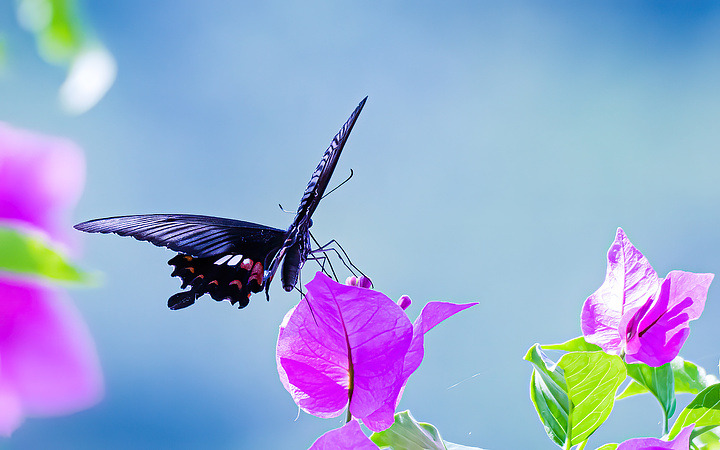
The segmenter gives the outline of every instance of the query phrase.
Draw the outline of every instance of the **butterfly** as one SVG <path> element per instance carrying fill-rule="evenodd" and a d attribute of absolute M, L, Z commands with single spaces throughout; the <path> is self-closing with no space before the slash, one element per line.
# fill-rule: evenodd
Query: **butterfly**
<path fill-rule="evenodd" d="M 312 252 L 310 238 L 311 217 L 324 194 L 343 148 L 366 101 L 366 96 L 356 108 L 325 151 L 303 194 L 294 219 L 286 230 L 238 220 L 199 215 L 173 214 L 132 215 L 97 219 L 79 223 L 73 228 L 90 233 L 113 233 L 123 236 L 128 236 L 179 252 L 167 263 L 175 268 L 170 276 L 178 276 L 182 281 L 181 289 L 191 288 L 170 296 L 167 306 L 173 310 L 188 307 L 207 292 L 216 301 L 228 300 L 241 309 L 248 305 L 251 294 L 264 290 L 269 301 L 269 288 L 276 272 L 280 267 L 283 288 L 289 292 L 295 287 L 302 267 Z"/>

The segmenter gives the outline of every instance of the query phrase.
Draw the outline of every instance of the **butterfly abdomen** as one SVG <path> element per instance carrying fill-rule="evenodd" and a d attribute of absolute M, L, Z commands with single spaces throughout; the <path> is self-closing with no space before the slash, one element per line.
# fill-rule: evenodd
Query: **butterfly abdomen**
<path fill-rule="evenodd" d="M 281 271 L 281 279 L 284 290 L 288 292 L 292 291 L 297 282 L 299 270 L 302 266 L 300 248 L 299 242 L 297 242 L 287 249 Z"/>

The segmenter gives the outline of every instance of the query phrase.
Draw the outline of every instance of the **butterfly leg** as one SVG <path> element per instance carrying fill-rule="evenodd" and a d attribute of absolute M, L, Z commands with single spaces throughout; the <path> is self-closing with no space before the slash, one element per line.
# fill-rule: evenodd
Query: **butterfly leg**
<path fill-rule="evenodd" d="M 314 252 L 318 254 L 310 254 L 308 259 L 317 262 L 322 272 L 337 281 L 338 279 L 331 261 L 325 250 Z M 330 271 L 326 268 L 326 264 L 329 267 Z"/>
<path fill-rule="evenodd" d="M 365 275 L 358 267 L 353 264 L 348 255 L 341 245 L 334 239 L 321 246 L 319 244 L 312 234 L 309 235 L 318 247 L 310 252 L 310 255 L 308 259 L 322 259 L 324 258 L 329 260 L 327 253 L 334 252 L 337 257 L 350 272 L 356 277 L 358 273 L 364 277 Z M 315 255 L 320 253 L 324 255 L 320 257 Z"/>

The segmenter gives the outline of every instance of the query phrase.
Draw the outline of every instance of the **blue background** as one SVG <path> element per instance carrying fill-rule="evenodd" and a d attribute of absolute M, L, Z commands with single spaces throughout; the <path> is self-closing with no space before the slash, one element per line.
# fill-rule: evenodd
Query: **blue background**
<path fill-rule="evenodd" d="M 85 16 L 119 63 L 118 80 L 98 106 L 80 118 L 63 115 L 55 99 L 65 72 L 38 59 L 32 36 L 17 28 L 12 2 L 0 4 L 0 28 L 5 36 L 7 60 L 0 79 L 0 118 L 17 126 L 72 138 L 87 151 L 87 187 L 73 218 L 77 221 L 119 214 L 174 212 L 231 217 L 285 228 L 293 217 L 276 206 L 293 210 L 324 149 L 360 99 L 370 97 L 338 165 L 333 186 L 354 170 L 354 178 L 322 202 L 314 217 L 313 233 L 322 241 L 337 239 L 380 290 L 396 300 L 402 293 L 412 296 L 411 319 L 427 301 L 481 302 L 427 334 L 425 360 L 410 380 L 399 408 L 437 426 L 446 440 L 493 449 L 553 449 L 528 397 L 531 366 L 521 358 L 534 342 L 555 343 L 580 335 L 580 305 L 604 280 L 606 253 L 620 225 L 663 277 L 670 269 L 720 273 L 719 199 L 720 137 L 720 6 L 714 2 L 416 1 L 311 2 L 289 1 L 129 1 L 83 1 Z M 126 238 L 84 235 L 83 265 L 105 273 L 103 286 L 71 291 L 96 340 L 106 379 L 106 397 L 99 406 L 67 417 L 29 420 L 4 445 L 10 449 L 307 448 L 321 433 L 341 425 L 342 419 L 321 420 L 300 412 L 278 380 L 273 353 L 280 320 L 299 297 L 274 284 L 269 303 L 257 295 L 243 312 L 206 298 L 184 311 L 169 311 L 164 304 L 179 286 L 166 263 L 172 252 Z M 644 396 L 621 401 L 587 448 L 636 436 L 659 436 L 661 413 L 653 398 Z M 717 374 L 720 303 L 716 287 L 711 287 L 704 315 L 694 326 L 681 355 Z M 315 269 L 308 263 L 303 275 L 308 281 Z"/>

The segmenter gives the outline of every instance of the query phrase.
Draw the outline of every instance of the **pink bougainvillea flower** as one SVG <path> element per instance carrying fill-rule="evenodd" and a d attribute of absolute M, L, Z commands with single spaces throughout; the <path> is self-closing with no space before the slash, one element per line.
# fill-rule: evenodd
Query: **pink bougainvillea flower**
<path fill-rule="evenodd" d="M 380 448 L 370 440 L 363 432 L 357 420 L 351 420 L 340 428 L 329 431 L 324 434 L 313 443 L 309 450 L 377 450 Z"/>
<path fill-rule="evenodd" d="M 31 227 L 36 231 L 45 232 L 56 244 L 61 243 L 67 248 L 72 242 L 74 234 L 70 234 L 69 217 L 71 209 L 80 197 L 84 183 L 85 164 L 82 152 L 75 144 L 68 140 L 40 135 L 24 130 L 18 130 L 0 121 L 0 221 L 14 226 Z"/>
<path fill-rule="evenodd" d="M 279 375 L 282 382 L 300 408 L 318 417 L 328 418 L 340 415 L 347 405 L 352 416 L 361 420 L 370 430 L 378 432 L 390 427 L 394 421 L 394 412 L 408 377 L 419 367 L 423 357 L 423 335 L 445 319 L 478 303 L 460 305 L 442 302 L 432 302 L 427 304 L 413 325 L 402 308 L 382 293 L 370 289 L 336 283 L 320 272 L 307 286 L 306 301 L 301 302 L 287 314 L 280 328 L 276 356 Z"/>
<path fill-rule="evenodd" d="M 582 332 L 588 342 L 598 345 L 606 352 L 612 354 L 625 354 L 625 360 L 629 363 L 643 363 L 657 367 L 669 362 L 677 356 L 689 333 L 689 321 L 697 319 L 703 311 L 709 286 L 714 275 L 675 271 L 670 272 L 665 279 L 659 279 L 647 260 L 629 241 L 623 230 L 619 228 L 615 240 L 609 250 L 606 279 L 602 286 L 585 301 L 581 316 Z"/>
<path fill-rule="evenodd" d="M 691 424 L 681 430 L 677 436 L 671 441 L 665 441 L 655 438 L 634 438 L 619 444 L 616 450 L 688 450 L 690 445 L 690 439 L 694 424 Z"/>
<path fill-rule="evenodd" d="M 34 283 L 27 280 L 0 278 L 0 435 L 8 436 L 20 425 L 24 416 L 41 416 L 65 414 L 87 408 L 98 401 L 102 392 L 102 379 L 96 353 L 87 329 L 79 315 L 62 290 Z"/>
<path fill-rule="evenodd" d="M 61 290 L 32 278 L 22 278 L 0 271 L 0 435 L 8 436 L 20 425 L 25 416 L 59 415 L 85 408 L 98 401 L 102 391 L 102 379 L 93 343 L 77 312 Z M 84 162 L 81 151 L 69 141 L 41 136 L 0 123 L 0 227 L 12 227 L 24 232 L 43 233 L 55 244 L 70 244 L 68 214 L 81 192 L 84 178 Z"/>

